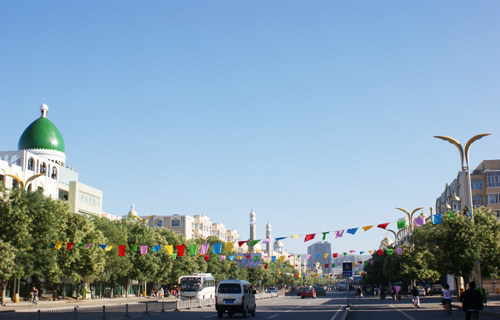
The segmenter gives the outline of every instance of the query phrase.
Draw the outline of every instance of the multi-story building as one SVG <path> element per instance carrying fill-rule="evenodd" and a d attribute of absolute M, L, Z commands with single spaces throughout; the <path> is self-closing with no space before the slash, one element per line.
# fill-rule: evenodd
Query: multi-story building
<path fill-rule="evenodd" d="M 473 207 L 487 206 L 496 213 L 497 217 L 500 217 L 500 160 L 483 160 L 476 169 L 471 172 L 470 176 L 472 195 Z M 465 194 L 468 190 L 463 185 L 462 172 L 459 172 L 456 179 L 452 181 L 450 185 L 446 184 L 444 192 L 436 200 L 436 214 L 444 213 L 450 210 L 459 210 L 465 208 L 466 204 L 466 198 Z"/>
<path fill-rule="evenodd" d="M 319 241 L 307 247 L 307 253 L 311 255 L 307 263 L 309 265 L 308 269 L 314 269 L 318 262 L 321 267 L 323 274 L 328 274 L 332 273 L 332 265 L 331 244 L 327 241 Z M 324 266 L 328 264 L 328 268 Z M 315 256 L 319 254 L 318 258 Z M 325 256 L 326 253 L 326 258 Z"/>
<path fill-rule="evenodd" d="M 24 184 L 26 189 L 31 191 L 42 190 L 44 195 L 56 200 L 68 201 L 70 208 L 70 212 L 79 213 L 94 216 L 105 217 L 112 220 L 120 218 L 102 211 L 103 197 L 102 191 L 79 182 L 79 172 L 66 164 L 65 145 L 63 138 L 59 130 L 48 118 L 48 107 L 44 102 L 40 108 L 41 116 L 27 127 L 20 137 L 17 151 L 0 151 L 0 181 L 8 188 L 18 187 Z"/>
<path fill-rule="evenodd" d="M 172 214 L 174 215 L 162 216 L 155 216 L 149 219 L 146 223 L 153 228 L 166 228 L 175 232 L 175 233 L 184 235 L 187 240 L 197 238 L 205 239 L 211 236 L 216 236 L 221 240 L 225 242 L 235 242 L 239 241 L 239 235 L 237 231 L 233 229 L 228 231 L 224 224 L 220 223 L 213 223 L 211 219 L 204 215 L 196 215 L 193 217 L 186 215 Z M 132 210 L 130 211 L 133 215 L 137 215 L 132 205 Z M 144 219 L 148 217 L 140 216 Z"/>

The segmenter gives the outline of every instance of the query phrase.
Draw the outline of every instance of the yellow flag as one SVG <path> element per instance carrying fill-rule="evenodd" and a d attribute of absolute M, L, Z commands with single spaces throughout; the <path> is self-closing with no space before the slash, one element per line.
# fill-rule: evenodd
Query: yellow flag
<path fill-rule="evenodd" d="M 370 255 L 373 251 L 374 250 L 369 250 Z"/>
<path fill-rule="evenodd" d="M 280 262 L 283 263 L 284 262 L 286 257 L 283 255 L 281 256 L 280 257 Z"/>
<path fill-rule="evenodd" d="M 114 246 L 115 245 L 109 245 L 103 250 L 106 252 L 110 251 Z"/>
<path fill-rule="evenodd" d="M 324 256 L 325 260 L 327 258 L 329 254 L 327 253 L 325 253 Z"/>
<path fill-rule="evenodd" d="M 61 241 L 56 241 L 55 246 L 54 244 L 54 249 L 56 250 L 60 250 L 61 246 L 62 248 L 63 242 Z"/>
<path fill-rule="evenodd" d="M 298 237 L 298 235 L 293 235 L 292 238 L 297 239 Z"/>
<path fill-rule="evenodd" d="M 242 256 L 237 256 L 237 260 L 242 260 Z"/>
<path fill-rule="evenodd" d="M 234 248 L 234 242 L 227 242 L 225 246 L 225 251 L 228 252 L 232 252 Z"/>
<path fill-rule="evenodd" d="M 367 226 L 361 228 L 365 231 L 366 231 L 372 228 L 374 226 L 372 225 L 371 226 Z"/>
<path fill-rule="evenodd" d="M 165 246 L 167 254 L 169 255 L 173 255 L 173 245 L 167 245 Z"/>

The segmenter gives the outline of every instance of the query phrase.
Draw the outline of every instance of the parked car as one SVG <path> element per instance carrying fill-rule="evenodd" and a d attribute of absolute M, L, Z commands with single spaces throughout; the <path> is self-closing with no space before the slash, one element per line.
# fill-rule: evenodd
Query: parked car
<path fill-rule="evenodd" d="M 431 286 L 430 295 L 443 295 L 443 289 L 442 285 L 439 284 L 435 284 Z"/>
<path fill-rule="evenodd" d="M 277 289 L 274 287 L 270 287 L 267 289 L 267 293 L 277 293 Z"/>
<path fill-rule="evenodd" d="M 255 316 L 256 308 L 256 304 L 255 297 L 256 291 L 249 282 L 242 280 L 228 279 L 230 280 L 222 280 L 219 282 L 216 294 L 216 308 L 218 318 L 222 318 L 224 313 L 226 313 L 230 316 L 236 313 L 242 313 L 244 318 L 246 318 L 248 313 L 252 314 L 252 316 Z"/>
<path fill-rule="evenodd" d="M 316 299 L 316 291 L 311 287 L 307 288 L 304 288 L 301 293 L 301 298 L 304 299 L 306 297 L 313 297 L 311 298 Z"/>
<path fill-rule="evenodd" d="M 421 296 L 426 296 L 426 292 L 424 288 L 422 286 L 418 286 L 416 287 L 417 289 L 420 297 Z"/>
<path fill-rule="evenodd" d="M 297 291 L 297 286 L 292 286 L 290 291 Z"/>

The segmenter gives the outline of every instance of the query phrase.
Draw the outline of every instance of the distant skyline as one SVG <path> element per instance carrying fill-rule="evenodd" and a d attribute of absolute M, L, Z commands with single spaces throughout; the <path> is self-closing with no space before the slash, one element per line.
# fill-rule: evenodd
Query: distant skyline
<path fill-rule="evenodd" d="M 332 233 L 326 236 L 334 252 L 375 250 L 387 233 L 375 226 L 405 217 L 396 207 L 411 210 L 422 206 L 427 215 L 446 184 L 454 179 L 461 168 L 457 148 L 432 136 L 448 135 L 464 143 L 477 133 L 493 134 L 473 144 L 470 151 L 471 169 L 486 159 L 499 159 L 500 49 L 500 1 L 364 1 L 0 1 L 0 96 L 2 103 L 2 136 L 0 150 L 16 150 L 22 131 L 39 116 L 39 108 L 45 97 L 49 110 L 48 118 L 60 129 L 66 145 L 67 164 L 79 171 L 79 181 L 103 191 L 103 211 L 123 217 L 134 203 L 138 215 L 204 215 L 239 231 L 241 239 L 249 239 L 249 213 L 253 207 L 257 215 L 257 238 L 265 239 L 265 222 L 271 221 L 273 237 L 318 233 L 314 241 L 325 231 L 375 225 L 374 229 L 336 239 Z M 303 238 L 283 240 L 289 252 L 308 252 Z"/>

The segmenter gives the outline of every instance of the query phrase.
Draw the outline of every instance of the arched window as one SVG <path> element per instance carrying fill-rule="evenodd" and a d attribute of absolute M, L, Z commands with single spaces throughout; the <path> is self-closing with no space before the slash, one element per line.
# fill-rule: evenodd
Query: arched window
<path fill-rule="evenodd" d="M 154 223 L 154 226 L 159 228 L 163 227 L 163 221 L 160 219 L 156 219 Z"/>
<path fill-rule="evenodd" d="M 171 222 L 171 227 L 180 227 L 181 225 L 181 224 L 179 219 L 173 219 Z"/>
<path fill-rule="evenodd" d="M 47 167 L 45 163 L 46 162 L 42 162 L 40 165 L 40 173 L 46 173 L 47 169 Z"/>
<path fill-rule="evenodd" d="M 33 158 L 31 156 L 28 160 L 27 166 L 27 170 L 34 171 L 35 167 L 35 162 Z"/>
<path fill-rule="evenodd" d="M 57 168 L 55 167 L 52 168 L 52 173 L 51 177 L 52 179 L 57 180 Z"/>

